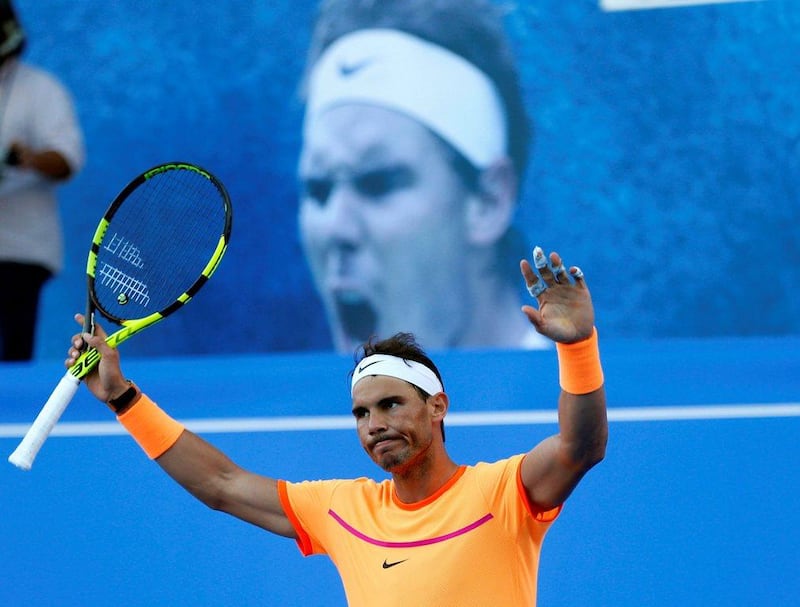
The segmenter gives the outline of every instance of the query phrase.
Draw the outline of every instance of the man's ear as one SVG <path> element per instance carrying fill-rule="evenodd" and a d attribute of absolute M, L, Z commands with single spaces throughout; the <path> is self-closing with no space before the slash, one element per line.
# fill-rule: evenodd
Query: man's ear
<path fill-rule="evenodd" d="M 440 392 L 430 396 L 428 400 L 432 413 L 433 421 L 438 422 L 443 421 L 449 407 L 449 399 L 446 393 Z"/>
<path fill-rule="evenodd" d="M 469 243 L 486 246 L 494 243 L 505 234 L 512 222 L 516 206 L 517 186 L 517 178 L 511 160 L 503 157 L 482 171 L 478 181 L 478 191 L 469 196 L 466 208 L 466 221 Z"/>

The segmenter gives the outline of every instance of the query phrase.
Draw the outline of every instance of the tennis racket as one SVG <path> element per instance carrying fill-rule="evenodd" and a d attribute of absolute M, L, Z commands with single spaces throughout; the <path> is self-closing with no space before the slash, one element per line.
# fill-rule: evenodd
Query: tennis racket
<path fill-rule="evenodd" d="M 84 331 L 93 333 L 96 311 L 121 327 L 105 339 L 109 346 L 114 347 L 180 309 L 193 298 L 217 268 L 227 248 L 232 225 L 232 210 L 229 197 L 223 185 L 212 174 L 193 164 L 176 162 L 156 166 L 133 179 L 112 202 L 95 231 L 88 257 L 86 273 L 88 289 Z M 29 470 L 40 449 L 78 389 L 80 382 L 100 361 L 100 353 L 89 347 L 61 379 L 18 446 L 7 460 L 23 470 Z"/>

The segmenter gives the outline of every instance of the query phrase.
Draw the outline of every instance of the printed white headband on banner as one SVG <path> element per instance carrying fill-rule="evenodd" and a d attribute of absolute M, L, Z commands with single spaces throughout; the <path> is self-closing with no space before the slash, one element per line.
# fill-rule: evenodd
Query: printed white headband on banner
<path fill-rule="evenodd" d="M 358 363 L 353 373 L 351 383 L 351 397 L 356 383 L 367 376 L 377 375 L 394 377 L 408 382 L 420 388 L 431 395 L 444 391 L 443 386 L 433 371 L 426 366 L 418 362 L 384 354 L 374 354 L 365 358 Z"/>
<path fill-rule="evenodd" d="M 366 29 L 347 34 L 332 44 L 322 55 L 311 72 L 304 127 L 307 136 L 317 117 L 331 107 L 345 103 L 362 103 L 380 106 L 403 113 L 420 122 L 448 142 L 478 168 L 485 168 L 495 161 L 507 155 L 506 117 L 500 97 L 491 80 L 474 65 L 453 52 L 409 34 L 389 29 Z"/>

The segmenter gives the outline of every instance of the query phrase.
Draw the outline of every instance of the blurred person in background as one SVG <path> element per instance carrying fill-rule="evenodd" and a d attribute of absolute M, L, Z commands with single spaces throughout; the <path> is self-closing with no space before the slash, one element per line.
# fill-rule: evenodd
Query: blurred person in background
<path fill-rule="evenodd" d="M 82 169 L 85 157 L 83 137 L 70 94 L 52 74 L 22 61 L 20 57 L 26 45 L 26 35 L 9 0 L 0 0 L 0 155 L 0 286 L 0 361 L 26 361 L 33 357 L 36 327 L 41 290 L 47 280 L 60 271 L 63 262 L 62 231 L 57 205 L 56 187 Z"/>

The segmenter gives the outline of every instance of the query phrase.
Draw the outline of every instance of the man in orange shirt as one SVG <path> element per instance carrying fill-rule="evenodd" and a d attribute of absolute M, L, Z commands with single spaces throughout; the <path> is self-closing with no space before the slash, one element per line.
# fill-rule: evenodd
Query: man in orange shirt
<path fill-rule="evenodd" d="M 103 332 L 74 336 L 66 366 L 73 364 L 85 342 L 103 354 L 98 368 L 85 381 L 94 396 L 107 403 L 147 454 L 188 491 L 207 505 L 277 534 L 295 539 L 303 554 L 328 554 L 338 568 L 349 605 L 523 606 L 535 605 L 539 551 L 546 531 L 583 475 L 604 457 L 607 438 L 605 394 L 590 294 L 579 267 L 566 268 L 555 251 L 548 256 L 537 246 L 532 261 L 521 260 L 521 275 L 539 307 L 523 306 L 522 311 L 536 331 L 556 342 L 560 374 L 559 431 L 526 452 L 496 462 L 465 466 L 452 461 L 445 447 L 443 423 L 450 404 L 438 369 L 408 333 L 363 345 L 363 355 L 353 370 L 351 387 L 352 407 L 361 444 L 370 457 L 392 477 L 380 483 L 366 479 L 316 481 L 291 483 L 251 473 L 236 465 L 221 452 L 171 418 L 122 374 L 118 352 L 105 345 Z"/>

